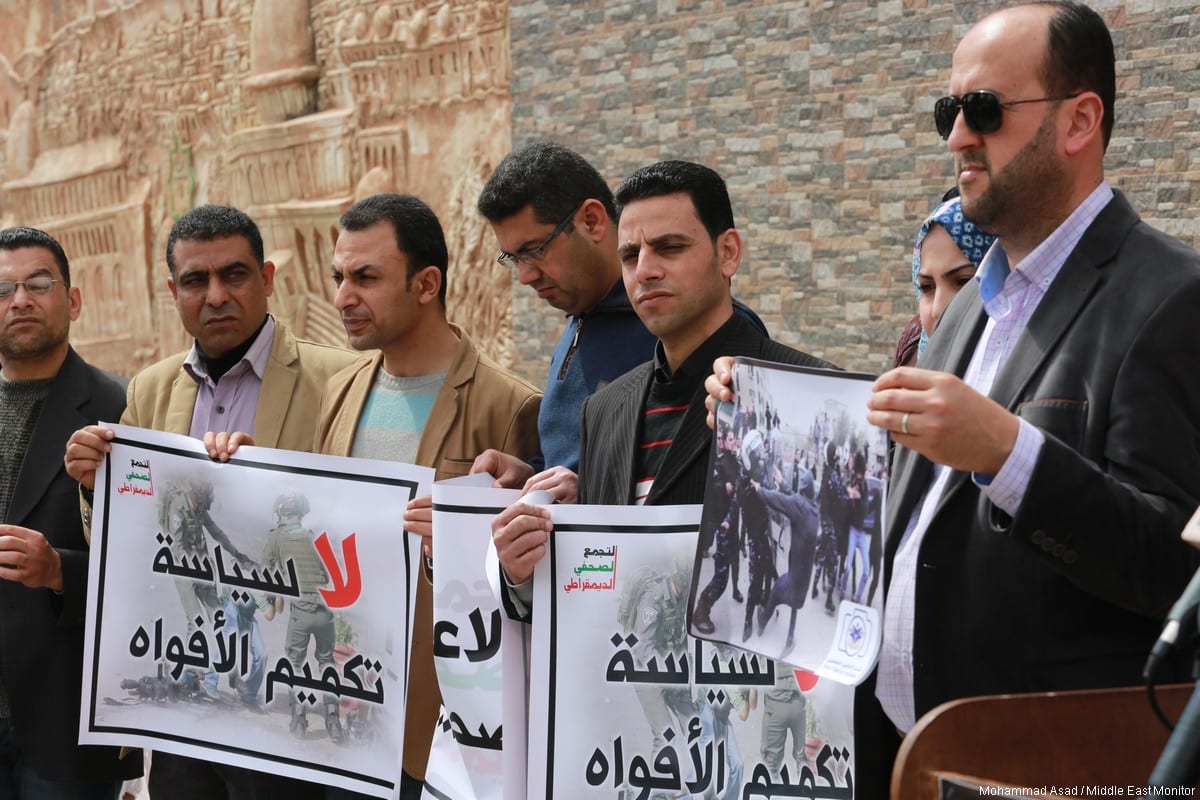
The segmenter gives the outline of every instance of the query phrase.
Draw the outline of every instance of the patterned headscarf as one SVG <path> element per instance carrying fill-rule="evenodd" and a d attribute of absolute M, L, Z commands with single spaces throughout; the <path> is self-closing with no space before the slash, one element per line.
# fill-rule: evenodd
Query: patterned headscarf
<path fill-rule="evenodd" d="M 916 238 L 912 259 L 912 281 L 915 294 L 919 302 L 920 294 L 918 276 L 921 264 L 921 252 L 922 244 L 933 225 L 939 225 L 944 228 L 968 260 L 978 268 L 996 237 L 984 232 L 966 218 L 963 213 L 960 198 L 956 197 L 944 202 L 935 209 L 923 223 Z M 918 351 L 919 356 L 923 352 L 928 340 L 927 334 L 922 330 Z"/>

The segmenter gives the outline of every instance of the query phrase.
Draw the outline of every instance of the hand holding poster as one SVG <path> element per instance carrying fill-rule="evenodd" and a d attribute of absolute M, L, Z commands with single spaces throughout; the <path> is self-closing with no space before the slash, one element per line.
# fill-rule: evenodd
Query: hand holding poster
<path fill-rule="evenodd" d="M 862 681 L 875 665 L 882 633 L 881 551 L 887 475 L 887 435 L 866 422 L 866 404 L 871 391 L 872 376 L 800 368 L 738 358 L 733 367 L 734 403 L 719 407 L 711 471 L 691 589 L 689 630 L 693 635 L 758 652 L 853 686 Z"/>
<path fill-rule="evenodd" d="M 398 464 L 245 447 L 226 464 L 211 461 L 197 439 L 114 425 L 117 436 L 97 478 L 91 557 L 80 742 L 129 744 L 291 776 L 390 798 L 398 781 L 418 537 L 404 534 L 402 516 L 407 501 L 429 490 L 433 470 Z"/>

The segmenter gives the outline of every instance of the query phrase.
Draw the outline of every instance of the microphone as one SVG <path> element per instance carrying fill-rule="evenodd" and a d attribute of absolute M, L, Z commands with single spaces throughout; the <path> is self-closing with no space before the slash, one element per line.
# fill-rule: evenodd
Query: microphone
<path fill-rule="evenodd" d="M 1155 767 L 1148 780 L 1149 798 L 1180 796 L 1180 790 L 1194 789 L 1200 776 L 1200 686 L 1198 686 L 1189 700 Z"/>
<path fill-rule="evenodd" d="M 1148 681 L 1152 680 L 1159 667 L 1175 646 L 1185 623 L 1191 626 L 1195 626 L 1200 609 L 1200 570 L 1197 570 L 1190 582 L 1170 610 L 1160 636 L 1153 646 L 1143 671 L 1143 678 Z M 1200 546 L 1200 509 L 1199 507 L 1185 527 L 1180 537 L 1194 546 Z"/>

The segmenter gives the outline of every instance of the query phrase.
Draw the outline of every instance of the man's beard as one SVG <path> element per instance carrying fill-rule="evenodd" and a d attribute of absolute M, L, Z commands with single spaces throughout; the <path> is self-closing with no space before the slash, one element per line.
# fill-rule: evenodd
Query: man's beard
<path fill-rule="evenodd" d="M 984 231 L 1002 237 L 1016 235 L 1056 219 L 1062 214 L 1064 194 L 1070 190 L 1066 171 L 1054 152 L 1052 144 L 1056 134 L 1055 116 L 1049 113 L 1031 140 L 998 172 L 988 172 L 989 184 L 982 194 L 972 200 L 962 197 L 964 216 Z M 980 163 L 963 157 L 965 163 Z"/>
<path fill-rule="evenodd" d="M 67 330 L 56 328 L 52 320 L 46 318 L 41 328 L 34 332 L 0 336 L 0 361 L 18 361 L 38 358 L 54 351 L 67 339 Z"/>

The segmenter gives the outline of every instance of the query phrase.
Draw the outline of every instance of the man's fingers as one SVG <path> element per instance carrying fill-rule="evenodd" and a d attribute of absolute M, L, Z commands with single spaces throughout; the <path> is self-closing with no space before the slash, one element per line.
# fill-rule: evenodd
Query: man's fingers
<path fill-rule="evenodd" d="M 548 527 L 550 514 L 548 510 L 542 507 L 519 502 L 508 507 L 494 518 L 491 525 L 494 536 L 504 527 L 518 517 L 543 517 Z"/>
<path fill-rule="evenodd" d="M 409 502 L 403 516 L 405 530 L 419 535 L 428 542 L 432 536 L 432 497 L 427 495 L 415 499 Z"/>
<path fill-rule="evenodd" d="M 523 492 L 544 491 L 550 493 L 556 502 L 565 503 L 572 503 L 576 501 L 578 484 L 577 475 L 566 467 L 558 466 L 537 474 L 526 481 L 523 487 Z"/>
<path fill-rule="evenodd" d="M 470 474 L 487 473 L 495 476 L 500 468 L 499 452 L 493 449 L 488 449 L 478 455 L 474 460 L 470 469 Z"/>
<path fill-rule="evenodd" d="M 934 387 L 941 380 L 947 377 L 946 373 L 912 367 L 898 367 L 880 375 L 873 384 L 873 391 L 878 392 L 888 389 L 926 390 Z"/>
<path fill-rule="evenodd" d="M 511 583 L 525 583 L 532 575 L 533 567 L 545 554 L 551 525 L 548 509 L 517 502 L 495 518 L 492 523 L 493 537 L 500 562 Z"/>

